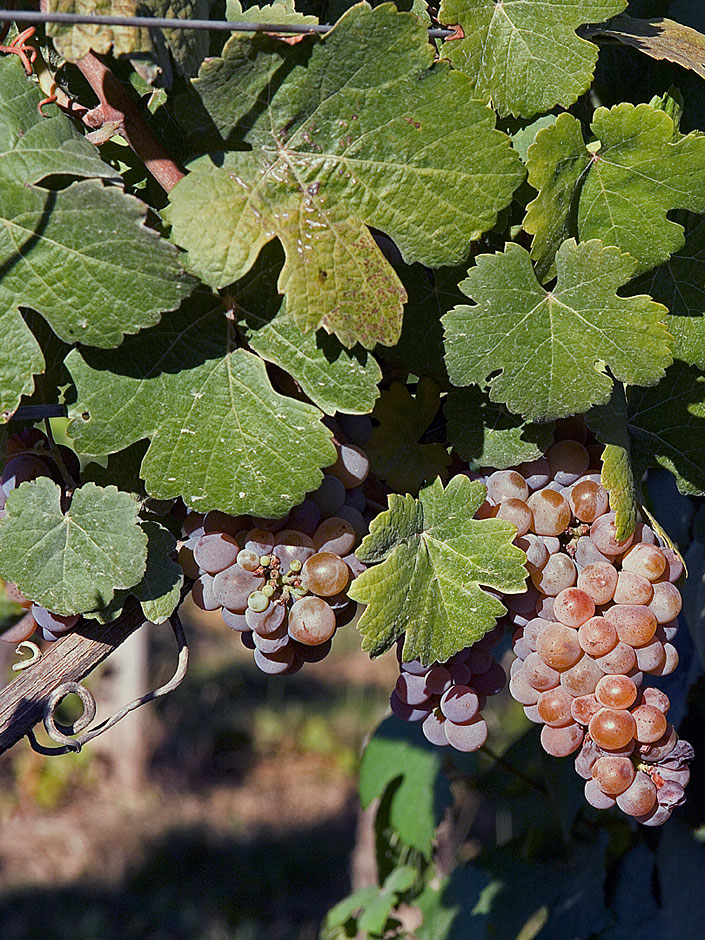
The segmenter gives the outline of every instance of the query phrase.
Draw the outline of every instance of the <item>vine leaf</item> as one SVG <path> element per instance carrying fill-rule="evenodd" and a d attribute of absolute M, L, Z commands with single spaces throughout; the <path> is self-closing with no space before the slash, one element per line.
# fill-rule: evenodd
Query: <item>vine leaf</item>
<path fill-rule="evenodd" d="M 220 134 L 219 151 L 196 159 L 171 193 L 167 212 L 175 242 L 187 250 L 189 268 L 213 288 L 223 288 L 244 275 L 253 265 L 262 246 L 277 237 L 287 256 L 278 287 L 286 296 L 288 313 L 305 333 L 319 327 L 336 334 L 344 345 L 393 345 L 399 337 L 406 291 L 369 232 L 372 225 L 393 238 L 407 262 L 419 261 L 432 266 L 456 263 L 466 258 L 472 240 L 491 227 L 523 178 L 524 170 L 506 135 L 496 130 L 493 112 L 475 99 L 467 77 L 450 69 L 448 62 L 435 62 L 425 26 L 412 14 L 400 13 L 389 3 L 373 9 L 361 2 L 347 11 L 325 38 L 309 38 L 294 45 L 266 37 L 231 37 L 220 57 L 205 62 L 194 86 L 211 127 Z M 194 102 L 186 118 L 198 119 Z"/>
<path fill-rule="evenodd" d="M 65 615 L 86 612 L 109 603 L 117 589 L 133 587 L 144 575 L 147 553 L 147 536 L 139 526 L 137 499 L 113 486 L 102 488 L 90 482 L 74 491 L 70 507 L 64 512 L 61 505 L 61 488 L 46 476 L 21 485 L 9 495 L 6 506 L 7 515 L 0 521 L 0 571 L 4 579 L 16 583 L 24 594 L 54 612 Z"/>
<path fill-rule="evenodd" d="M 633 276 L 636 263 L 631 256 L 592 240 L 578 244 L 572 238 L 563 243 L 556 256 L 557 284 L 547 292 L 535 277 L 528 251 L 510 242 L 503 253 L 478 256 L 461 287 L 476 306 L 459 306 L 444 317 L 448 371 L 453 384 L 484 383 L 492 372 L 500 373 L 488 381 L 491 400 L 503 402 L 512 411 L 532 420 L 545 421 L 586 411 L 591 405 L 607 402 L 612 390 L 612 376 L 630 384 L 653 384 L 661 378 L 671 361 L 670 337 L 665 324 L 666 309 L 646 296 L 623 298 L 616 293 Z"/>
<path fill-rule="evenodd" d="M 404 844 L 430 857 L 436 829 L 446 808 L 452 801 L 448 779 L 443 772 L 443 756 L 438 748 L 429 747 L 418 726 L 402 723 L 390 716 L 378 727 L 365 748 L 360 765 L 359 789 L 361 806 L 366 809 L 374 799 L 383 797 L 391 785 L 397 784 L 391 792 L 389 811 L 389 824 Z"/>
<path fill-rule="evenodd" d="M 349 597 L 368 605 L 359 622 L 363 648 L 375 657 L 389 649 L 398 638 L 405 634 L 403 660 L 421 659 L 424 664 L 444 661 L 491 630 L 505 609 L 498 599 L 482 589 L 481 584 L 509 594 L 525 591 L 524 553 L 511 543 L 517 531 L 512 524 L 498 519 L 473 520 L 473 515 L 485 499 L 485 486 L 460 475 L 452 478 L 444 490 L 439 479 L 420 492 L 419 498 L 389 494 L 389 508 L 374 520 L 356 555 L 364 562 L 376 565 L 359 576 L 349 588 Z"/>
<path fill-rule="evenodd" d="M 444 406 L 449 441 L 460 457 L 477 467 L 481 466 L 502 469 L 513 467 L 522 462 L 534 460 L 543 455 L 552 441 L 553 424 L 532 424 L 511 413 L 501 406 L 491 402 L 486 394 L 476 385 L 464 388 L 454 389 L 449 393 Z"/>
<path fill-rule="evenodd" d="M 444 43 L 442 52 L 455 66 L 469 75 L 478 94 L 489 98 L 500 113 L 528 117 L 560 105 L 567 108 L 590 87 L 598 54 L 597 45 L 576 36 L 576 29 L 583 24 L 601 22 L 623 11 L 627 0 L 584 0 L 580 4 L 570 0 L 553 0 L 549 3 L 506 0 L 442 0 L 439 13 L 441 24 L 461 25 L 465 38 Z"/>
<path fill-rule="evenodd" d="M 624 388 L 621 384 L 616 384 L 609 402 L 593 409 L 587 413 L 586 420 L 599 439 L 605 446 L 602 457 L 601 481 L 610 494 L 610 508 L 615 511 L 616 534 L 619 539 L 625 538 L 633 532 L 637 521 L 636 514 L 637 502 L 642 502 L 641 494 L 637 492 L 637 486 L 633 472 L 631 446 L 628 427 L 625 418 L 627 406 Z"/>
<path fill-rule="evenodd" d="M 393 382 L 388 391 L 383 391 L 371 417 L 380 424 L 374 428 L 365 446 L 373 473 L 396 491 L 417 493 L 422 484 L 445 472 L 451 463 L 451 459 L 445 447 L 438 443 L 418 443 L 440 408 L 439 388 L 432 379 L 423 376 L 418 383 L 416 395 L 412 396 L 404 383 Z"/>
<path fill-rule="evenodd" d="M 696 131 L 681 137 L 669 113 L 650 104 L 622 103 L 610 109 L 597 108 L 591 127 L 596 141 L 586 147 L 579 120 L 568 114 L 560 115 L 553 126 L 539 132 L 528 156 L 529 182 L 539 193 L 527 209 L 524 227 L 533 236 L 532 253 L 542 278 L 551 276 L 554 255 L 563 239 L 572 234 L 582 241 L 597 238 L 632 255 L 638 262 L 638 271 L 644 271 L 664 261 L 684 244 L 683 227 L 666 216 L 676 208 L 705 213 L 705 134 Z"/>
<path fill-rule="evenodd" d="M 101 162 L 94 147 L 74 132 L 67 116 L 57 115 L 38 125 L 37 105 L 42 93 L 23 76 L 21 63 L 13 55 L 0 61 L 0 270 L 0 420 L 10 418 L 22 396 L 32 393 L 34 375 L 43 371 L 45 362 L 39 345 L 19 309 L 28 306 L 43 316 L 60 340 L 107 347 L 118 345 L 124 335 L 156 322 L 163 310 L 173 309 L 192 288 L 184 278 L 174 247 L 145 226 L 146 206 L 117 188 L 105 188 L 99 179 L 84 179 L 59 190 L 40 187 L 38 183 L 52 175 L 114 177 L 114 172 Z"/>
<path fill-rule="evenodd" d="M 268 2 L 264 1 L 261 5 L 250 5 L 244 11 L 240 0 L 226 0 L 225 19 L 231 21 L 282 24 L 314 24 L 319 22 L 318 17 L 301 13 L 295 10 L 294 0 L 272 0 Z M 290 41 L 301 41 L 296 37 L 289 36 Z"/>
<path fill-rule="evenodd" d="M 648 293 L 656 300 L 666 305 L 670 312 L 667 322 L 669 331 L 673 337 L 673 356 L 705 370 L 705 218 L 688 213 L 684 219 L 685 243 L 666 263 L 636 279 L 629 287 L 630 293 Z"/>
<path fill-rule="evenodd" d="M 77 388 L 77 402 L 70 410 L 69 433 L 79 454 L 97 456 L 112 453 L 146 437 L 151 441 L 140 470 L 148 494 L 165 499 L 181 496 L 188 505 L 202 511 L 218 509 L 235 514 L 246 512 L 278 519 L 320 484 L 321 470 L 335 461 L 335 452 L 329 431 L 320 421 L 321 413 L 316 407 L 281 395 L 272 388 L 262 360 L 236 345 L 235 329 L 219 298 L 202 290 L 148 333 L 128 338 L 117 351 L 107 354 L 97 350 L 72 350 L 66 361 Z"/>

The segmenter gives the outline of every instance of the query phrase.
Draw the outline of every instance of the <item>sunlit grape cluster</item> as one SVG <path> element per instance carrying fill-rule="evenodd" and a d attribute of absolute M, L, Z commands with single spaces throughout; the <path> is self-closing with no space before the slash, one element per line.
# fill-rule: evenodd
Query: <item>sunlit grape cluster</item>
<path fill-rule="evenodd" d="M 390 699 L 391 711 L 400 719 L 410 722 L 420 721 L 423 733 L 429 742 L 438 746 L 451 746 L 460 751 L 472 752 L 480 749 L 487 741 L 488 727 L 481 714 L 487 698 L 500 692 L 506 686 L 506 674 L 501 665 L 494 659 L 492 651 L 501 640 L 504 633 L 504 623 L 500 623 L 477 642 L 457 653 L 446 662 L 423 666 L 419 660 L 404 662 L 402 658 L 403 640 L 398 641 L 397 651 L 400 673 Z"/>
<path fill-rule="evenodd" d="M 517 657 L 511 668 L 509 689 L 530 720 L 542 724 L 541 743 L 548 754 L 562 758 L 582 748 L 577 764 L 578 772 L 587 779 L 585 794 L 591 805 L 602 808 L 617 804 L 622 811 L 654 826 L 665 821 L 674 805 L 682 802 L 692 748 L 680 739 L 667 718 L 669 698 L 657 689 L 644 687 L 644 675 L 665 676 L 675 669 L 679 658 L 672 641 L 677 631 L 682 598 L 675 584 L 684 571 L 677 553 L 661 542 L 649 526 L 639 522 L 633 534 L 619 540 L 608 493 L 599 480 L 599 450 L 572 440 L 560 440 L 549 449 L 546 457 L 512 470 L 495 471 L 486 478 L 487 499 L 479 514 L 511 520 L 518 528 L 516 543 L 525 550 L 531 581 L 525 594 L 502 597 L 515 627 L 512 646 Z"/>
<path fill-rule="evenodd" d="M 230 516 L 222 512 L 190 513 L 185 520 L 179 558 L 186 574 L 194 578 L 193 601 L 206 611 L 220 610 L 225 625 L 240 633 L 243 644 L 253 652 L 256 665 L 267 674 L 292 674 L 309 662 L 316 662 L 328 655 L 335 630 L 353 620 L 358 606 L 346 596 L 349 582 L 364 569 L 353 553 L 367 530 L 366 503 L 361 487 L 370 467 L 364 451 L 357 445 L 337 443 L 337 460 L 324 476 L 320 487 L 279 521 Z"/>
<path fill-rule="evenodd" d="M 75 454 L 70 448 L 50 442 L 46 434 L 36 428 L 29 428 L 7 439 L 7 459 L 0 477 L 0 519 L 5 515 L 5 504 L 10 493 L 23 482 L 27 482 L 43 477 L 49 477 L 64 488 L 69 484 L 77 485 L 80 475 L 80 464 Z M 29 639 L 37 630 L 45 641 L 53 641 L 74 628 L 80 619 L 79 615 L 65 616 L 54 613 L 25 597 L 16 585 L 5 581 L 4 592 L 8 600 L 15 602 L 29 612 L 0 637 L 7 642 L 16 643 Z"/>

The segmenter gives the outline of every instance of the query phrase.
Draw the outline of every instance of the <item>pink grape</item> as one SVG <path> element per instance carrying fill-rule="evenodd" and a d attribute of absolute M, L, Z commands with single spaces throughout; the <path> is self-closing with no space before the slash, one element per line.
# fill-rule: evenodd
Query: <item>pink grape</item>
<path fill-rule="evenodd" d="M 578 576 L 577 583 L 578 588 L 588 594 L 597 605 L 604 605 L 612 599 L 618 583 L 618 573 L 612 564 L 607 562 L 597 562 L 586 565 Z"/>
<path fill-rule="evenodd" d="M 546 725 L 542 728 L 540 738 L 543 749 L 551 756 L 558 757 L 568 756 L 581 746 L 584 736 L 583 730 L 576 722 L 566 726 L 558 728 L 553 728 Z"/>
<path fill-rule="evenodd" d="M 609 512 L 599 517 L 592 525 L 590 531 L 590 537 L 599 551 L 605 555 L 612 556 L 619 554 L 629 548 L 633 540 L 633 534 L 618 541 L 616 537 L 615 512 Z"/>
<path fill-rule="evenodd" d="M 595 603 L 591 596 L 578 588 L 571 587 L 563 590 L 556 596 L 553 609 L 555 619 L 567 626 L 577 628 L 594 616 L 595 610 Z"/>
<path fill-rule="evenodd" d="M 466 724 L 457 724 L 450 720 L 446 721 L 444 725 L 445 734 L 450 745 L 461 752 L 473 752 L 478 750 L 485 744 L 488 734 L 487 724 L 483 718 L 479 717 Z"/>

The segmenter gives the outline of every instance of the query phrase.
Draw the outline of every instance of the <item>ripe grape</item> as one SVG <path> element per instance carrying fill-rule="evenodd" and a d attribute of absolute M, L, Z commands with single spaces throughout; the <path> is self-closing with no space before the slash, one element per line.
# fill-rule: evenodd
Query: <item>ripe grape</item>
<path fill-rule="evenodd" d="M 472 680 L 473 687 L 478 694 L 485 696 L 492 696 L 498 694 L 504 687 L 506 683 L 506 675 L 501 665 L 495 661 L 490 668 L 490 669 L 480 675 L 473 675 Z"/>
<path fill-rule="evenodd" d="M 636 700 L 638 691 L 636 685 L 631 678 L 620 674 L 603 676 L 598 682 L 595 689 L 595 695 L 599 702 L 606 707 L 616 709 L 629 709 Z"/>
<path fill-rule="evenodd" d="M 334 516 L 323 520 L 313 535 L 313 543 L 317 552 L 324 551 L 343 556 L 349 553 L 353 548 L 356 542 L 355 531 L 352 525 L 346 520 L 340 517 Z"/>
<path fill-rule="evenodd" d="M 656 546 L 642 543 L 633 544 L 624 555 L 621 562 L 623 571 L 630 571 L 645 577 L 651 582 L 655 581 L 664 573 L 667 564 L 666 557 L 662 550 Z"/>
<path fill-rule="evenodd" d="M 263 611 L 256 612 L 249 606 L 245 609 L 244 614 L 245 620 L 249 628 L 263 636 L 268 636 L 276 633 L 285 622 L 286 618 L 286 608 L 284 604 L 280 603 L 272 603 Z M 225 611 L 222 616 L 225 618 Z"/>
<path fill-rule="evenodd" d="M 596 605 L 604 605 L 612 599 L 618 583 L 618 573 L 611 563 L 598 561 L 589 564 L 583 568 L 578 577 L 577 584 L 578 588 L 590 596 Z"/>
<path fill-rule="evenodd" d="M 332 516 L 341 508 L 345 501 L 346 491 L 344 484 L 335 476 L 331 474 L 325 474 L 321 483 L 317 490 L 310 494 L 309 498 L 314 502 L 323 517 Z"/>
<path fill-rule="evenodd" d="M 668 581 L 662 581 L 653 584 L 653 597 L 648 606 L 660 624 L 667 623 L 676 618 L 680 612 L 682 607 L 682 601 L 680 593 L 676 587 Z"/>
<path fill-rule="evenodd" d="M 480 707 L 480 701 L 478 696 L 472 688 L 465 686 L 453 686 L 443 694 L 440 700 L 440 709 L 445 717 L 457 724 L 464 724 L 474 720 L 478 715 Z"/>
<path fill-rule="evenodd" d="M 588 728 L 591 736 L 598 746 L 610 751 L 624 747 L 633 739 L 636 729 L 634 718 L 628 711 L 609 708 L 603 708 L 591 718 Z"/>
<path fill-rule="evenodd" d="M 547 548 L 541 538 L 533 534 L 530 534 L 515 538 L 515 544 L 526 553 L 526 566 L 529 573 L 537 572 L 542 570 L 548 562 L 550 556 Z"/>
<path fill-rule="evenodd" d="M 584 655 L 574 666 L 560 673 L 560 684 L 572 697 L 582 696 L 592 693 L 603 674 L 602 671 L 592 658 Z"/>
<path fill-rule="evenodd" d="M 587 471 L 589 464 L 589 456 L 587 451 L 579 442 L 572 440 L 561 440 L 550 447 L 547 453 L 547 458 L 554 480 L 564 486 L 574 483 Z"/>
<path fill-rule="evenodd" d="M 656 803 L 656 787 L 650 777 L 642 771 L 637 771 L 634 779 L 630 786 L 621 794 L 616 797 L 617 804 L 624 813 L 631 816 L 642 816 L 649 812 Z"/>
<path fill-rule="evenodd" d="M 34 603 L 31 605 L 31 612 L 36 624 L 40 627 L 48 630 L 54 634 L 59 635 L 69 631 L 77 624 L 80 619 L 80 615 L 62 615 L 53 613 L 46 608 Z"/>
<path fill-rule="evenodd" d="M 560 673 L 544 662 L 537 652 L 531 652 L 524 662 L 523 671 L 524 679 L 532 689 L 540 691 L 545 691 L 558 687 L 560 680 Z M 517 699 L 526 705 L 534 703 Z"/>
<path fill-rule="evenodd" d="M 607 491 L 598 483 L 591 481 L 583 481 L 577 483 L 570 491 L 569 500 L 573 515 L 581 522 L 590 524 L 607 511 L 609 503 L 609 497 Z"/>
<path fill-rule="evenodd" d="M 527 500 L 527 504 L 533 515 L 532 531 L 539 535 L 550 536 L 559 536 L 570 523 L 571 511 L 569 503 L 560 493 L 550 489 L 536 490 Z"/>
<path fill-rule="evenodd" d="M 617 634 L 613 625 L 603 617 L 599 616 L 592 618 L 581 625 L 578 631 L 578 638 L 581 648 L 592 657 L 602 656 L 614 649 L 618 642 Z"/>
<path fill-rule="evenodd" d="M 597 699 L 593 693 L 579 696 L 573 699 L 571 705 L 571 715 L 576 722 L 584 726 L 588 725 L 590 720 L 603 706 Z"/>
<path fill-rule="evenodd" d="M 617 555 L 624 551 L 632 544 L 633 534 L 628 536 L 621 540 L 616 539 L 616 515 L 613 511 L 600 516 L 590 527 L 590 537 L 599 551 L 608 556 Z"/>
<path fill-rule="evenodd" d="M 599 551 L 592 540 L 587 536 L 581 536 L 575 545 L 575 561 L 580 568 L 584 568 L 592 564 L 599 563 L 603 563 L 612 564 L 612 560 L 607 556 Z"/>
<path fill-rule="evenodd" d="M 213 576 L 206 574 L 202 574 L 194 583 L 192 589 L 192 597 L 195 604 L 201 609 L 207 611 L 217 610 L 221 605 L 216 599 L 213 592 Z"/>
<path fill-rule="evenodd" d="M 233 537 L 225 533 L 212 532 L 203 534 L 196 542 L 193 548 L 194 559 L 202 571 L 214 575 L 234 564 L 239 553 L 239 546 Z"/>
<path fill-rule="evenodd" d="M 445 727 L 446 720 L 439 708 L 434 708 L 422 722 L 422 731 L 427 740 L 432 744 L 438 746 L 449 746 L 449 742 L 445 733 Z"/>
<path fill-rule="evenodd" d="M 517 536 L 522 537 L 528 532 L 532 525 L 533 521 L 533 516 L 531 510 L 525 501 L 514 498 L 509 498 L 502 501 L 494 512 L 495 517 L 510 522 L 516 526 L 517 530 Z"/>
<path fill-rule="evenodd" d="M 572 697 L 559 685 L 558 687 L 541 693 L 536 704 L 540 716 L 547 726 L 554 727 L 562 727 L 573 723 L 571 711 Z"/>
<path fill-rule="evenodd" d="M 537 651 L 545 663 L 558 671 L 562 671 L 571 667 L 579 660 L 583 653 L 579 643 L 576 631 L 556 622 L 549 622 L 538 637 L 537 646 Z"/>
<path fill-rule="evenodd" d="M 534 686 L 530 685 L 525 674 L 521 668 L 510 676 L 509 686 L 510 692 L 514 700 L 525 706 L 536 704 L 539 699 L 540 693 Z"/>
<path fill-rule="evenodd" d="M 652 599 L 654 593 L 654 589 L 650 581 L 644 577 L 634 572 L 623 570 L 619 572 L 617 586 L 614 595 L 615 604 L 634 605 L 648 605 Z"/>
<path fill-rule="evenodd" d="M 667 695 L 660 690 L 654 687 L 648 687 L 643 690 L 642 695 L 643 703 L 656 707 L 666 715 L 670 707 L 670 701 Z"/>
<path fill-rule="evenodd" d="M 607 674 L 627 674 L 636 666 L 636 655 L 633 647 L 624 642 L 619 641 L 615 647 L 608 653 L 604 655 L 595 657 L 595 661 L 603 672 Z"/>
<path fill-rule="evenodd" d="M 641 670 L 645 672 L 653 673 L 661 669 L 666 664 L 666 652 L 664 644 L 658 639 L 654 638 L 650 643 L 636 649 L 637 667 Z"/>
<path fill-rule="evenodd" d="M 260 574 L 245 570 L 236 564 L 232 565 L 214 576 L 212 584 L 213 595 L 219 605 L 237 611 L 244 611 L 247 606 L 248 599 L 251 593 L 260 589 L 265 584 L 265 578 Z"/>
<path fill-rule="evenodd" d="M 637 707 L 631 713 L 636 724 L 635 739 L 642 744 L 654 744 L 661 739 L 666 731 L 668 724 L 665 713 L 653 705 L 644 704 Z"/>
<path fill-rule="evenodd" d="M 295 602 L 289 612 L 289 632 L 292 638 L 305 645 L 309 646 L 323 643 L 332 636 L 336 628 L 335 615 L 329 606 L 322 598 L 313 596 L 303 598 Z"/>
<path fill-rule="evenodd" d="M 274 653 L 266 653 L 257 648 L 254 649 L 254 660 L 258 668 L 263 672 L 270 675 L 275 675 L 287 672 L 292 665 L 294 660 L 294 651 L 291 644 L 288 644 Z"/>
<path fill-rule="evenodd" d="M 331 596 L 339 593 L 345 589 L 350 578 L 350 570 L 340 556 L 331 552 L 318 552 L 306 560 L 301 571 L 301 580 L 303 585 L 315 594 L 321 597 Z"/>
<path fill-rule="evenodd" d="M 529 495 L 529 488 L 523 477 L 519 472 L 512 470 L 497 470 L 487 478 L 487 497 L 496 504 L 511 498 L 526 501 Z"/>
<path fill-rule="evenodd" d="M 446 720 L 444 727 L 447 740 L 455 749 L 464 752 L 473 752 L 478 750 L 485 744 L 488 734 L 488 728 L 484 718 L 478 717 L 472 721 L 465 724 L 457 724 L 450 720 Z"/>
<path fill-rule="evenodd" d="M 616 799 L 603 791 L 595 779 L 591 779 L 586 782 L 584 789 L 585 798 L 589 805 L 597 809 L 608 809 L 612 807 L 616 804 Z"/>
<path fill-rule="evenodd" d="M 630 758 L 618 756 L 605 756 L 599 758 L 593 766 L 592 773 L 594 778 L 603 792 L 611 796 L 616 796 L 624 792 L 632 783 L 636 774 L 636 770 Z"/>
<path fill-rule="evenodd" d="M 555 728 L 544 725 L 542 729 L 540 738 L 542 747 L 550 756 L 559 757 L 567 756 L 575 751 L 582 743 L 584 736 L 583 730 L 576 722 L 566 726 Z"/>
<path fill-rule="evenodd" d="M 531 579 L 534 585 L 541 593 L 555 597 L 563 590 L 573 586 L 576 582 L 577 574 L 574 562 L 567 555 L 556 553 L 550 557 L 542 571 L 533 573 Z"/>
<path fill-rule="evenodd" d="M 364 483 L 369 473 L 369 460 L 362 448 L 352 444 L 337 444 L 338 455 L 336 461 L 327 472 L 338 478 L 347 491 Z"/>
<path fill-rule="evenodd" d="M 221 611 L 221 616 L 225 624 L 232 629 L 241 633 L 252 631 L 252 627 L 248 624 L 245 613 L 231 611 L 224 607 Z"/>
<path fill-rule="evenodd" d="M 604 616 L 615 627 L 619 640 L 634 647 L 646 645 L 653 639 L 657 625 L 657 620 L 650 607 L 638 605 L 616 605 L 605 611 Z"/>
<path fill-rule="evenodd" d="M 533 461 L 520 464 L 518 470 L 524 478 L 528 486 L 531 491 L 545 487 L 550 482 L 551 476 L 550 467 L 545 457 L 540 457 Z"/>
<path fill-rule="evenodd" d="M 595 604 L 591 596 L 578 588 L 571 588 L 563 589 L 555 598 L 553 610 L 555 619 L 567 626 L 577 628 L 594 616 L 595 610 Z"/>

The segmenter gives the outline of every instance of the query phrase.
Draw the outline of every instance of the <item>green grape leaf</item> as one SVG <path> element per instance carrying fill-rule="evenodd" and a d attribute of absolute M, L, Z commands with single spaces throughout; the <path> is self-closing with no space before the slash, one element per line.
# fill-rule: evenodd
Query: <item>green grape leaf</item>
<path fill-rule="evenodd" d="M 204 139 L 217 127 L 222 151 L 192 161 L 188 175 L 173 188 L 167 213 L 175 242 L 188 251 L 188 267 L 213 288 L 222 288 L 246 274 L 263 246 L 277 237 L 287 257 L 278 284 L 287 301 L 287 312 L 304 332 L 321 327 L 336 334 L 344 345 L 393 345 L 399 337 L 406 292 L 375 242 L 368 225 L 384 231 L 396 242 L 405 260 L 435 266 L 463 261 L 473 240 L 492 226 L 525 173 L 506 136 L 495 129 L 493 112 L 475 99 L 467 77 L 450 69 L 448 62 L 435 62 L 424 25 L 412 14 L 400 13 L 389 3 L 373 9 L 363 2 L 351 8 L 324 38 L 311 38 L 293 45 L 265 37 L 231 37 L 221 57 L 206 61 L 194 86 L 206 115 Z"/>
<path fill-rule="evenodd" d="M 46 476 L 21 485 L 10 493 L 6 506 L 7 514 L 0 522 L 0 576 L 17 584 L 24 594 L 54 612 L 65 615 L 85 612 L 109 604 L 116 589 L 133 587 L 144 575 L 147 552 L 147 536 L 139 526 L 137 499 L 113 486 L 104 489 L 90 482 L 74 491 L 70 506 L 65 512 L 61 507 L 61 488 Z"/>
<path fill-rule="evenodd" d="M 127 597 L 133 594 L 139 601 L 145 618 L 151 622 L 158 624 L 167 620 L 179 604 L 184 577 L 182 569 L 175 559 L 176 551 L 176 539 L 171 532 L 155 521 L 147 520 L 142 522 L 142 528 L 148 539 L 147 545 L 146 568 L 140 581 L 134 586 L 126 590 L 116 591 L 111 603 L 103 609 L 86 613 L 86 616 L 104 623 L 111 622 L 122 614 Z"/>
<path fill-rule="evenodd" d="M 673 337 L 673 356 L 705 370 L 705 218 L 688 213 L 682 220 L 685 233 L 685 244 L 666 263 L 634 280 L 629 287 L 630 293 L 647 293 L 669 308 L 670 314 L 667 320 L 668 329 Z"/>
<path fill-rule="evenodd" d="M 586 411 L 590 406 L 608 401 L 612 388 L 612 376 L 626 383 L 648 385 L 660 380 L 671 361 L 670 338 L 664 321 L 667 310 L 646 296 L 623 298 L 616 293 L 634 275 L 635 259 L 596 240 L 578 243 L 571 239 L 563 243 L 556 256 L 557 284 L 548 292 L 540 285 L 532 268 L 529 252 L 510 242 L 503 253 L 478 256 L 461 287 L 476 306 L 459 306 L 442 319 L 446 328 L 447 365 L 451 381 L 458 386 L 486 382 L 491 372 L 500 372 L 488 381 L 491 400 L 503 402 L 510 410 L 532 420 L 545 421 Z"/>
<path fill-rule="evenodd" d="M 593 408 L 585 416 L 587 422 L 605 447 L 602 457 L 601 482 L 610 494 L 610 506 L 616 515 L 616 529 L 618 539 L 625 538 L 633 532 L 637 521 L 636 514 L 637 501 L 641 502 L 637 489 L 632 466 L 631 444 L 627 425 L 625 418 L 627 408 L 624 387 L 616 383 L 610 401 L 604 405 Z"/>
<path fill-rule="evenodd" d="M 446 808 L 452 801 L 448 780 L 443 771 L 443 756 L 439 749 L 429 745 L 417 726 L 403 723 L 391 716 L 378 727 L 365 748 L 360 765 L 359 790 L 361 804 L 365 809 L 375 798 L 381 798 L 390 785 L 396 785 L 392 795 L 389 813 L 391 826 L 404 844 L 430 857 L 436 827 L 440 822 Z"/>
<path fill-rule="evenodd" d="M 500 113 L 529 117 L 559 105 L 568 108 L 590 87 L 598 54 L 596 45 L 576 35 L 576 29 L 587 23 L 601 22 L 623 11 L 627 0 L 552 0 L 545 2 L 528 0 L 442 0 L 439 12 L 440 23 L 461 26 L 465 37 L 446 42 L 441 53 L 449 58 L 454 66 L 470 76 L 477 94 L 488 98 Z"/>
<path fill-rule="evenodd" d="M 119 489 L 135 494 L 138 498 L 143 499 L 147 495 L 140 474 L 140 467 L 148 446 L 148 442 L 141 440 L 115 453 L 109 455 L 106 461 L 91 461 L 82 469 L 81 476 L 82 482 L 93 482 L 100 486 L 117 485 Z"/>
<path fill-rule="evenodd" d="M 107 354 L 98 350 L 73 350 L 66 359 L 77 389 L 77 402 L 70 410 L 69 433 L 79 453 L 96 456 L 114 452 L 146 437 L 151 441 L 139 471 L 149 495 L 165 499 L 181 496 L 188 505 L 201 511 L 218 509 L 235 514 L 247 512 L 278 519 L 320 484 L 323 468 L 336 460 L 330 432 L 320 421 L 321 413 L 316 407 L 281 395 L 271 386 L 262 360 L 238 346 L 236 328 L 219 298 L 202 290 L 146 334 L 128 338 L 117 351 Z"/>
<path fill-rule="evenodd" d="M 696 131 L 680 137 L 669 113 L 649 104 L 622 103 L 610 109 L 597 108 L 591 126 L 596 142 L 586 147 L 579 120 L 571 115 L 561 114 L 554 125 L 539 132 L 528 153 L 529 182 L 539 193 L 527 209 L 524 227 L 534 238 L 531 251 L 542 278 L 552 275 L 553 257 L 562 241 L 571 234 L 582 241 L 597 238 L 634 256 L 642 272 L 664 261 L 684 244 L 683 227 L 666 216 L 676 208 L 705 213 L 705 134 Z"/>
<path fill-rule="evenodd" d="M 231 21 L 282 24 L 313 24 L 318 23 L 318 17 L 301 13 L 295 9 L 294 0 L 272 0 L 261 5 L 252 5 L 244 10 L 239 0 L 227 0 L 226 4 L 225 19 Z"/>
<path fill-rule="evenodd" d="M 439 479 L 420 492 L 418 499 L 392 494 L 388 497 L 389 508 L 374 520 L 356 555 L 367 564 L 378 562 L 352 582 L 348 596 L 367 606 L 359 622 L 363 649 L 376 657 L 390 648 L 397 639 L 405 633 L 403 657 L 406 661 L 420 658 L 423 663 L 444 662 L 457 651 L 471 645 L 495 626 L 496 619 L 506 611 L 497 598 L 482 590 L 482 585 L 507 593 L 522 593 L 525 589 L 524 553 L 511 543 L 517 531 L 513 525 L 498 519 L 473 520 L 473 515 L 485 499 L 485 487 L 461 474 L 451 479 L 445 490 Z"/>
<path fill-rule="evenodd" d="M 347 351 L 337 339 L 321 330 L 304 334 L 286 312 L 286 304 L 276 290 L 276 278 L 283 259 L 281 250 L 275 245 L 269 245 L 263 251 L 254 268 L 231 291 L 239 318 L 243 316 L 248 328 L 247 335 L 250 348 L 264 359 L 282 368 L 299 384 L 306 395 L 327 414 L 342 413 L 366 414 L 371 411 L 379 394 L 378 385 L 383 375 L 374 356 L 359 346 Z"/>
<path fill-rule="evenodd" d="M 460 457 L 476 467 L 482 466 L 503 469 L 513 467 L 522 462 L 534 460 L 543 455 L 552 441 L 553 424 L 532 424 L 511 413 L 501 406 L 491 402 L 485 393 L 475 385 L 466 388 L 454 389 L 449 393 L 444 406 L 449 441 Z"/>
<path fill-rule="evenodd" d="M 681 493 L 695 495 L 705 495 L 705 469 L 702 456 L 705 451 L 705 377 L 699 369 L 676 361 L 667 371 L 664 379 L 651 389 L 630 388 L 624 401 L 617 393 L 607 405 L 592 410 L 586 417 L 601 442 L 624 447 L 625 437 L 629 442 L 632 478 L 638 482 L 649 467 L 660 466 L 672 472 Z"/>
<path fill-rule="evenodd" d="M 419 381 L 416 394 L 412 396 L 405 384 L 393 382 L 388 391 L 383 391 L 372 413 L 372 419 L 380 423 L 374 428 L 365 446 L 372 472 L 394 490 L 416 493 L 422 485 L 439 475 L 443 475 L 451 463 L 451 459 L 444 445 L 437 443 L 419 443 L 440 407 L 439 387 L 430 378 L 422 377 Z"/>

